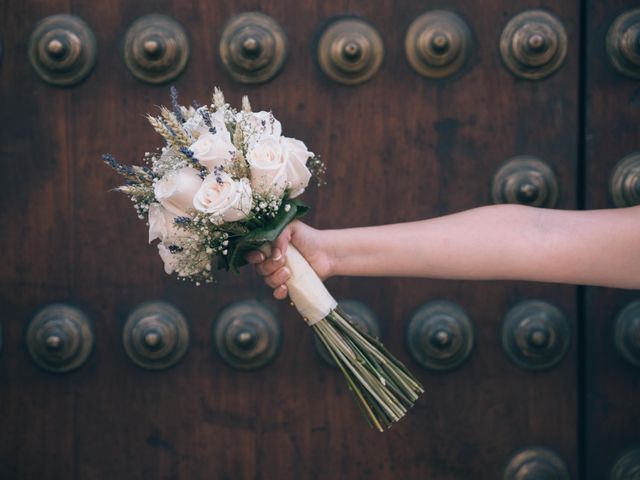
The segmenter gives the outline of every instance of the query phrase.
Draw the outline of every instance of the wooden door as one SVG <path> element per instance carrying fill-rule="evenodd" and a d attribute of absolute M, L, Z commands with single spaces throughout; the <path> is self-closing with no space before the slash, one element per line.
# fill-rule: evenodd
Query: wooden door
<path fill-rule="evenodd" d="M 288 136 L 302 139 L 328 163 L 327 185 L 304 196 L 314 208 L 306 221 L 322 229 L 417 220 L 472 208 L 496 201 L 538 202 L 558 208 L 578 208 L 579 179 L 580 3 L 549 0 L 542 5 L 555 23 L 529 44 L 534 59 L 548 51 L 550 41 L 558 51 L 545 63 L 513 73 L 500 53 L 501 35 L 517 14 L 530 13 L 510 31 L 549 20 L 534 12 L 541 2 L 390 1 L 316 2 L 189 2 L 181 0 L 92 2 L 7 0 L 3 3 L 0 77 L 2 182 L 2 261 L 0 385 L 0 477 L 5 478 L 339 479 L 493 479 L 515 474 L 546 475 L 564 470 L 578 479 L 578 403 L 579 299 L 576 287 L 517 282 L 476 282 L 393 279 L 334 278 L 327 283 L 338 298 L 361 301 L 379 317 L 382 341 L 424 382 L 427 392 L 401 422 L 383 435 L 367 428 L 340 376 L 317 355 L 308 329 L 287 304 L 272 302 L 270 292 L 252 271 L 225 277 L 214 287 L 193 287 L 165 275 L 154 247 L 146 244 L 147 233 L 127 199 L 108 191 L 120 182 L 100 161 L 100 154 L 109 150 L 125 163 L 136 162 L 160 140 L 141 115 L 168 101 L 168 88 L 139 81 L 124 67 L 122 50 L 128 26 L 145 14 L 160 13 L 176 19 L 187 33 L 191 51 L 186 69 L 174 81 L 184 101 L 206 102 L 215 84 L 220 86 L 234 105 L 247 93 L 256 109 L 272 109 Z M 29 38 L 40 20 L 62 12 L 81 17 L 95 34 L 97 53 L 95 68 L 83 82 L 63 88 L 44 83 L 28 60 Z M 287 35 L 288 53 L 281 72 L 265 83 L 249 86 L 231 78 L 218 54 L 222 27 L 236 14 L 258 10 L 274 19 Z M 283 333 L 276 359 L 259 370 L 241 371 L 227 364 L 215 349 L 213 330 L 222 309 L 237 302 L 257 301 L 274 311 Z M 25 339 L 32 319 L 44 307 L 57 302 L 79 307 L 89 319 L 94 340 L 89 358 L 71 373 L 50 373 L 33 362 Z M 182 313 L 190 330 L 187 354 L 171 368 L 152 372 L 133 363 L 122 343 L 126 320 L 140 303 L 166 301 Z M 320 34 L 345 15 L 363 19 L 381 36 L 384 51 L 381 67 L 363 84 L 347 86 L 323 73 L 315 57 Z M 451 75 L 436 79 L 420 75 L 407 60 L 404 35 L 421 13 L 440 9 L 455 13 L 468 30 L 468 56 Z M 469 317 L 473 342 L 468 357 L 454 369 L 426 369 L 408 353 L 410 320 L 436 301 L 448 301 L 444 323 Z M 512 359 L 503 346 L 517 332 L 529 346 Z M 445 359 L 460 354 L 444 340 L 434 349 Z M 542 326 L 532 333 L 515 331 L 526 320 Z M 515 322 L 502 341 L 505 319 L 509 311 Z M 548 333 L 562 335 L 560 343 L 549 344 Z M 515 157 L 515 170 L 498 170 Z"/>
<path fill-rule="evenodd" d="M 640 13 L 637 2 L 616 1 L 590 4 L 587 10 L 588 34 L 586 49 L 585 104 L 585 177 L 584 206 L 593 209 L 629 206 L 640 203 L 640 136 L 638 132 L 640 67 L 626 59 L 630 53 L 624 39 L 640 24 Z M 584 294 L 585 342 L 584 346 L 585 386 L 586 478 L 634 478 L 640 464 L 640 422 L 637 413 L 640 390 L 640 308 L 638 291 L 597 288 L 587 288 Z"/>

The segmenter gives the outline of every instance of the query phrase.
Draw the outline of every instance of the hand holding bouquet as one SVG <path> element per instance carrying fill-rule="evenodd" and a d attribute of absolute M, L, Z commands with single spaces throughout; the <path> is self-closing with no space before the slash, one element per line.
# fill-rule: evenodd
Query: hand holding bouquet
<path fill-rule="evenodd" d="M 166 141 L 160 153 L 146 153 L 144 166 L 121 165 L 109 154 L 103 155 L 104 161 L 127 179 L 126 184 L 116 189 L 131 198 L 140 218 L 146 219 L 149 227 L 149 242 L 159 239 L 157 246 L 167 274 L 175 273 L 183 280 L 190 279 L 198 285 L 214 282 L 213 267 L 236 271 L 246 263 L 245 255 L 256 248 L 269 255 L 270 245 L 290 222 L 306 213 L 309 208 L 297 199 L 314 177 L 319 183 L 325 166 L 301 141 L 283 136 L 281 125 L 269 111 L 252 112 L 247 96 L 243 98 L 242 108 L 239 112 L 225 102 L 222 91 L 215 89 L 211 106 L 187 107 L 178 105 L 176 92 L 172 88 L 172 110 L 161 106 L 159 117 L 147 116 L 151 125 Z M 285 257 L 291 276 L 287 284 L 290 298 L 307 323 L 320 338 L 344 375 L 356 399 L 372 425 L 381 431 L 402 417 L 423 391 L 422 387 L 400 362 L 387 352 L 380 342 L 357 329 L 330 294 L 304 257 L 290 244 Z"/>

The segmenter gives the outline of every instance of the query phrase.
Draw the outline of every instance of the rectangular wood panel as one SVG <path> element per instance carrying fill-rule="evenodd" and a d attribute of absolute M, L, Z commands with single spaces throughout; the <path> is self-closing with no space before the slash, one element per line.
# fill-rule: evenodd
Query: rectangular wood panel
<path fill-rule="evenodd" d="M 585 296 L 585 317 L 586 335 L 585 358 L 586 380 L 586 479 L 609 478 L 610 472 L 617 458 L 640 441 L 640 421 L 637 414 L 638 400 L 640 393 L 639 369 L 624 359 L 616 348 L 614 334 L 616 319 L 623 309 L 632 302 L 640 300 L 638 291 L 597 288 L 587 288 Z M 637 2 L 619 1 L 609 2 L 589 2 L 587 8 L 586 80 L 585 185 L 585 207 L 591 209 L 614 207 L 609 184 L 617 164 L 626 156 L 640 152 L 640 137 L 638 133 L 638 122 L 640 118 L 639 81 L 625 76 L 615 69 L 605 47 L 607 32 L 617 17 L 638 6 Z"/>
<path fill-rule="evenodd" d="M 559 208 L 576 208 L 577 191 L 579 2 L 543 2 L 563 24 L 569 38 L 567 58 L 558 72 L 541 82 L 519 79 L 506 70 L 497 49 L 501 31 L 511 16 L 541 3 L 439 1 L 323 2 L 188 2 L 181 0 L 134 2 L 20 2 L 9 0 L 3 4 L 2 31 L 5 50 L 0 78 L 0 152 L 7 174 L 2 177 L 4 234 L 0 244 L 9 255 L 1 268 L 4 343 L 0 364 L 0 468 L 19 478 L 373 478 L 496 479 L 513 451 L 541 444 L 559 453 L 576 479 L 577 361 L 575 340 L 559 365 L 546 372 L 530 372 L 510 362 L 500 342 L 502 319 L 509 309 L 525 299 L 541 299 L 558 306 L 566 316 L 576 339 L 576 287 L 516 282 L 472 282 L 401 279 L 335 278 L 327 283 L 338 299 L 359 299 L 379 314 L 383 342 L 423 380 L 427 391 L 405 420 L 383 435 L 368 429 L 339 374 L 324 364 L 314 350 L 310 331 L 287 304 L 271 302 L 271 293 L 249 269 L 239 277 L 226 276 L 213 288 L 196 288 L 166 276 L 154 247 L 146 244 L 147 233 L 127 199 L 108 191 L 120 181 L 98 158 L 108 150 L 125 163 L 137 161 L 160 141 L 141 115 L 168 101 L 168 88 L 145 85 L 128 73 L 121 59 L 122 37 L 133 20 L 152 11 L 171 15 L 185 26 L 191 41 L 191 57 L 186 71 L 175 82 L 184 101 L 206 102 L 215 84 L 220 86 L 234 105 L 247 93 L 256 109 L 271 109 L 283 125 L 285 135 L 301 139 L 328 164 L 327 185 L 304 196 L 313 208 L 307 222 L 324 229 L 417 220 L 489 204 L 492 174 L 512 155 L 536 155 L 553 168 L 560 186 Z M 95 32 L 100 52 L 96 68 L 85 82 L 68 90 L 47 86 L 37 78 L 25 55 L 29 35 L 39 18 L 66 11 L 84 18 Z M 248 87 L 231 81 L 217 56 L 220 30 L 231 15 L 257 9 L 277 19 L 287 34 L 290 50 L 283 72 L 266 84 Z M 41 372 L 29 360 L 22 336 L 34 310 L 59 299 L 82 305 L 91 316 L 96 342 L 90 361 L 76 372 L 61 377 Z M 283 344 L 275 363 L 255 372 L 239 372 L 226 365 L 214 350 L 211 325 L 223 307 L 234 302 L 257 298 L 274 308 L 283 324 Z M 452 372 L 427 372 L 409 357 L 404 334 L 411 315 L 421 304 L 442 298 L 462 306 L 475 325 L 475 346 L 468 361 Z M 352 87 L 340 86 L 323 75 L 314 59 L 318 31 L 334 17 L 348 14 L 366 18 L 379 32 L 386 46 L 382 68 L 368 83 Z M 182 310 L 190 327 L 190 348 L 185 358 L 171 370 L 151 373 L 134 365 L 125 354 L 121 333 L 128 314 L 139 303 L 160 298 Z M 426 9 L 454 10 L 470 25 L 473 46 L 467 66 L 454 77 L 438 81 L 422 78 L 407 64 L 403 38 L 410 23 Z"/>

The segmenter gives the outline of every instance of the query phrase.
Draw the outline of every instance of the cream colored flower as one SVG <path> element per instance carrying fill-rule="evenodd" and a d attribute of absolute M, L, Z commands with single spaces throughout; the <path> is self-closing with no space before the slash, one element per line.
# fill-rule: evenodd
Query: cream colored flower
<path fill-rule="evenodd" d="M 307 186 L 311 177 L 311 173 L 306 166 L 306 162 L 313 154 L 309 152 L 303 142 L 291 138 L 270 136 L 262 139 L 249 150 L 246 161 L 250 164 L 251 184 L 254 192 L 264 196 L 273 196 L 280 197 L 288 188 L 291 199 L 301 194 Z"/>
<path fill-rule="evenodd" d="M 155 196 L 162 206 L 172 213 L 177 216 L 188 216 L 187 211 L 193 208 L 193 199 L 202 184 L 202 179 L 197 171 L 190 167 L 185 167 L 169 173 L 157 181 L 154 187 Z"/>
<path fill-rule="evenodd" d="M 281 124 L 273 115 L 272 113 L 267 111 L 251 112 L 240 111 L 237 115 L 236 119 L 241 129 L 245 135 L 245 143 L 250 148 L 262 139 L 271 136 L 279 137 L 282 132 Z"/>
<path fill-rule="evenodd" d="M 253 202 L 251 188 L 247 179 L 235 180 L 229 175 L 223 172 L 214 172 L 205 178 L 199 190 L 196 194 L 193 200 L 193 206 L 198 210 L 212 215 L 217 221 L 230 222 L 241 220 L 247 217 L 251 210 Z"/>
<path fill-rule="evenodd" d="M 220 166 L 225 166 L 231 160 L 235 153 L 236 149 L 231 141 L 229 132 L 225 129 L 221 129 L 216 128 L 215 134 L 208 131 L 201 133 L 196 141 L 189 147 L 195 157 L 201 164 L 205 166 L 211 171 Z"/>
<path fill-rule="evenodd" d="M 268 136 L 256 143 L 249 151 L 247 155 L 247 161 L 250 167 L 251 185 L 254 192 L 263 196 L 274 196 L 278 197 L 283 194 L 287 186 L 286 167 L 285 158 L 282 154 L 282 150 L 279 137 Z"/>
<path fill-rule="evenodd" d="M 287 186 L 290 190 L 289 197 L 292 198 L 299 196 L 305 190 L 308 185 L 312 175 L 306 165 L 308 159 L 313 156 L 313 152 L 309 152 L 305 144 L 301 141 L 293 138 L 281 137 L 280 142 L 282 149 L 282 154 L 285 159 L 286 169 Z"/>
<path fill-rule="evenodd" d="M 148 213 L 149 231 L 149 243 L 158 238 L 161 242 L 170 241 L 175 238 L 180 236 L 183 231 L 179 227 L 175 225 L 174 220 L 176 216 L 160 205 L 160 204 L 155 203 L 150 205 Z"/>
<path fill-rule="evenodd" d="M 157 244 L 159 254 L 164 264 L 165 274 L 171 274 L 178 269 L 179 265 L 179 259 L 178 254 L 175 254 L 170 251 L 169 248 L 162 243 Z"/>

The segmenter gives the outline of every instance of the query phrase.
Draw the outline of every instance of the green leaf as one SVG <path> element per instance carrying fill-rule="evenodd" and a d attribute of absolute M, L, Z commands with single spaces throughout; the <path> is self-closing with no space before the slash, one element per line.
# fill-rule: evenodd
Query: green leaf
<path fill-rule="evenodd" d="M 249 251 L 256 250 L 264 244 L 273 242 L 292 221 L 303 216 L 308 212 L 309 208 L 306 204 L 298 200 L 284 200 L 276 216 L 263 227 L 253 230 L 242 237 L 231 246 L 227 261 L 220 267 L 238 273 L 239 267 L 247 264 L 245 256 Z M 287 211 L 287 205 L 290 206 Z"/>

